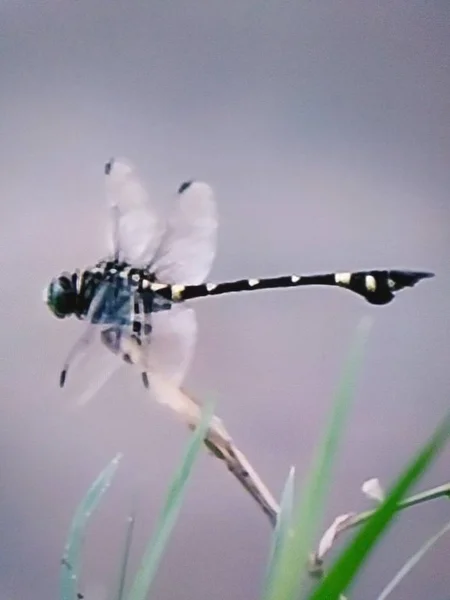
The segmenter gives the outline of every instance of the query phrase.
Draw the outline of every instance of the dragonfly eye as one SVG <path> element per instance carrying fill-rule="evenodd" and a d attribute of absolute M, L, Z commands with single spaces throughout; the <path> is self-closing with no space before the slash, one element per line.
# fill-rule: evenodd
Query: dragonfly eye
<path fill-rule="evenodd" d="M 70 277 L 64 275 L 52 280 L 47 290 L 46 297 L 46 302 L 49 308 L 54 315 L 59 318 L 64 318 L 74 313 L 76 306 L 77 293 L 70 278 Z"/>

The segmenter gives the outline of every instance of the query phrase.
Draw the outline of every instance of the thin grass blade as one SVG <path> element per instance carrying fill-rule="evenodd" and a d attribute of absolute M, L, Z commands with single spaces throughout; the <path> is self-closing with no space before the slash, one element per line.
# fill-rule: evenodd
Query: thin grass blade
<path fill-rule="evenodd" d="M 372 319 L 364 318 L 360 323 L 344 367 L 325 434 L 308 477 L 304 491 L 293 522 L 293 532 L 287 539 L 282 550 L 282 555 L 273 572 L 264 596 L 265 600 L 291 600 L 297 597 L 305 577 L 308 554 L 319 525 L 331 477 L 333 463 L 344 428 L 356 383 L 356 377 L 361 365 L 364 346 L 372 324 Z"/>
<path fill-rule="evenodd" d="M 125 534 L 124 544 L 121 561 L 120 562 L 119 576 L 117 586 L 117 593 L 112 597 L 116 600 L 123 600 L 130 554 L 133 536 L 136 517 L 136 510 L 133 510 L 127 520 L 127 524 Z"/>
<path fill-rule="evenodd" d="M 385 600 L 425 555 L 444 535 L 450 531 L 450 521 L 433 536 L 426 541 L 420 548 L 403 566 L 389 583 L 387 584 L 378 597 L 377 600 Z"/>
<path fill-rule="evenodd" d="M 310 596 L 308 600 L 334 600 L 350 586 L 376 544 L 386 531 L 399 510 L 399 503 L 408 491 L 420 478 L 446 443 L 450 435 L 450 414 L 442 423 L 435 433 L 414 458 L 398 479 L 386 499 L 358 532 L 350 543 L 334 563 L 326 576 Z"/>
<path fill-rule="evenodd" d="M 60 584 L 61 600 L 76 600 L 78 589 L 81 559 L 81 552 L 85 534 L 87 523 L 92 514 L 98 506 L 104 494 L 110 485 L 115 474 L 122 455 L 118 454 L 100 474 L 91 486 L 77 508 L 71 524 L 61 563 L 60 580 Z"/>
<path fill-rule="evenodd" d="M 278 515 L 277 520 L 273 534 L 271 551 L 263 589 L 268 591 L 270 583 L 278 566 L 281 556 L 281 551 L 285 544 L 292 525 L 292 515 L 294 499 L 294 484 L 295 468 L 292 466 L 290 470 L 283 489 L 280 504 L 280 509 Z"/>
<path fill-rule="evenodd" d="M 202 412 L 202 417 L 199 424 L 192 435 L 180 466 L 173 479 L 168 492 L 164 508 L 156 526 L 156 531 L 145 552 L 140 566 L 127 598 L 131 600 L 145 600 L 148 596 L 150 588 L 155 576 L 168 540 L 177 519 L 183 500 L 185 489 L 191 474 L 194 463 L 203 444 L 204 438 L 213 414 L 213 408 L 211 404 L 206 406 Z"/>

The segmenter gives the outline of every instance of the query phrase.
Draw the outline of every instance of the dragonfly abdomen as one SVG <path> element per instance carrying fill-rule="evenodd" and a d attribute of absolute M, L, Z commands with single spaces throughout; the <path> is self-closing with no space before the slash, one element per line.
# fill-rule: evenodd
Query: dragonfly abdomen
<path fill-rule="evenodd" d="M 289 275 L 270 278 L 256 279 L 244 279 L 220 283 L 208 283 L 196 285 L 166 285 L 149 281 L 147 285 L 155 292 L 174 302 L 179 302 L 204 297 L 239 292 L 292 287 L 327 286 L 340 287 L 358 294 L 371 304 L 382 305 L 389 303 L 394 299 L 396 292 L 408 287 L 412 287 L 422 279 L 432 277 L 433 273 L 415 271 L 397 270 L 370 270 L 372 271 L 348 272 L 308 275 Z"/>

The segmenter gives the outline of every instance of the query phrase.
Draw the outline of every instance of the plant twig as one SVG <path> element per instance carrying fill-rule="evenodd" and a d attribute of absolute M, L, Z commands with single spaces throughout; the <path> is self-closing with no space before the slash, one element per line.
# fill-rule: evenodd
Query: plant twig
<path fill-rule="evenodd" d="M 321 540 L 326 542 L 310 557 L 310 564 L 309 569 L 311 574 L 318 577 L 323 576 L 323 562 L 325 554 L 331 549 L 339 535 L 346 531 L 362 525 L 373 515 L 376 509 L 373 509 L 359 513 L 350 513 L 337 517 L 331 526 L 330 526 Z M 432 488 L 411 496 L 398 504 L 397 509 L 398 512 L 417 505 L 442 497 L 446 497 L 450 498 L 450 483 L 446 483 L 439 486 Z"/>
<path fill-rule="evenodd" d="M 419 493 L 408 498 L 398 505 L 398 511 L 435 499 L 446 496 L 450 499 L 450 483 L 446 483 L 441 485 Z M 371 510 L 360 513 L 353 518 L 345 528 L 346 529 L 357 526 L 368 520 L 375 510 Z"/>
<path fill-rule="evenodd" d="M 275 526 L 279 509 L 279 505 L 254 469 L 245 455 L 235 444 L 219 417 L 214 416 L 211 421 L 209 429 L 205 438 L 204 442 L 209 451 L 227 465 L 228 469 L 259 506 L 268 518 L 272 526 Z M 201 413 L 201 405 L 189 394 L 184 390 L 178 388 L 159 374 L 149 373 L 149 378 L 151 395 L 160 403 L 170 407 L 191 429 L 195 429 L 198 425 Z"/>

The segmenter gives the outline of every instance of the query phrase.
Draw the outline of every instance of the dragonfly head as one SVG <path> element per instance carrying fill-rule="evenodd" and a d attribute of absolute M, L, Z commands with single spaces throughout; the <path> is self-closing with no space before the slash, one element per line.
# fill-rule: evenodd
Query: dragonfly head
<path fill-rule="evenodd" d="M 53 279 L 44 293 L 44 300 L 52 313 L 59 318 L 64 318 L 70 316 L 75 312 L 77 301 L 77 290 L 72 277 L 68 273 L 64 273 L 58 277 Z"/>

